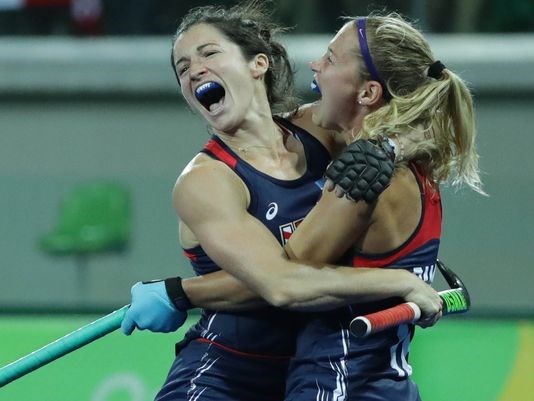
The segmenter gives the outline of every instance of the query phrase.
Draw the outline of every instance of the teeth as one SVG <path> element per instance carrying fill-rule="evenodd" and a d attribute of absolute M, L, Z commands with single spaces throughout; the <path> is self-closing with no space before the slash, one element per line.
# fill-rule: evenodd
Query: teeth
<path fill-rule="evenodd" d="M 225 91 L 223 87 L 219 84 L 215 82 L 211 81 L 203 84 L 198 87 L 195 91 L 195 97 L 207 110 L 211 110 L 213 104 L 217 104 L 221 102 L 225 95 Z"/>
<path fill-rule="evenodd" d="M 321 94 L 320 88 L 319 87 L 316 81 L 317 80 L 313 80 L 310 85 L 312 91 L 317 93 L 320 94 Z"/>
<path fill-rule="evenodd" d="M 200 86 L 195 90 L 195 94 L 197 97 L 197 98 L 201 96 L 208 91 L 215 88 L 220 87 L 220 85 L 214 82 L 208 82 L 204 84 L 203 84 Z"/>

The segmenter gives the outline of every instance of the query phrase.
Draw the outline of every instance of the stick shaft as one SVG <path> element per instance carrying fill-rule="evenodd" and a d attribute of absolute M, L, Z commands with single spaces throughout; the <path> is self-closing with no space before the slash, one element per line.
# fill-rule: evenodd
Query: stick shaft
<path fill-rule="evenodd" d="M 419 307 L 410 302 L 400 304 L 390 308 L 363 316 L 359 316 L 353 319 L 350 324 L 350 331 L 357 337 L 364 337 L 377 332 L 406 323 L 410 323 L 418 320 L 421 313 Z M 443 307 L 442 311 L 443 315 L 466 312 L 470 308 L 464 291 L 461 287 L 457 289 L 451 289 L 439 292 L 439 294 L 443 301 Z"/>
<path fill-rule="evenodd" d="M 9 364 L 4 367 L 0 368 L 0 387 L 1 387 L 61 357 L 98 339 L 110 333 L 119 328 L 129 305 L 127 305 L 68 334 L 21 358 Z"/>

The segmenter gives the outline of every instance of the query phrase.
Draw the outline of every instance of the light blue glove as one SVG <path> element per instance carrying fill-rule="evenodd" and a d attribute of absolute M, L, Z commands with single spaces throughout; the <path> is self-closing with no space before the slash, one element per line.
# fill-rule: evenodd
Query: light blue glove
<path fill-rule="evenodd" d="M 146 329 L 153 332 L 173 332 L 183 325 L 187 317 L 187 311 L 177 310 L 169 298 L 166 290 L 164 281 L 156 281 L 147 283 L 137 282 L 131 289 L 132 300 L 131 305 L 125 315 L 121 325 L 121 329 L 125 335 L 130 335 L 136 327 L 141 331 Z"/>

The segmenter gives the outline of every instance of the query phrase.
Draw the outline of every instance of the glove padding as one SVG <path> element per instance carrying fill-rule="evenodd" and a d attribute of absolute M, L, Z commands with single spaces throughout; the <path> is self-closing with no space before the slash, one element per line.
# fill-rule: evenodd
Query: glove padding
<path fill-rule="evenodd" d="M 355 201 L 364 200 L 368 203 L 376 201 L 378 197 L 389 185 L 394 169 L 394 153 L 392 148 L 383 140 L 373 141 L 369 140 L 359 139 L 347 146 L 342 152 L 329 166 L 326 171 L 325 175 L 328 180 L 326 186 L 327 190 L 332 190 L 335 188 L 340 197 L 344 194 L 346 197 Z"/>
<path fill-rule="evenodd" d="M 183 325 L 187 317 L 187 312 L 176 309 L 167 294 L 164 281 L 157 281 L 146 283 L 137 282 L 131 289 L 132 301 L 130 306 L 125 315 L 121 325 L 121 329 L 125 335 L 130 335 L 136 327 L 141 331 L 146 329 L 153 332 L 173 332 Z"/>

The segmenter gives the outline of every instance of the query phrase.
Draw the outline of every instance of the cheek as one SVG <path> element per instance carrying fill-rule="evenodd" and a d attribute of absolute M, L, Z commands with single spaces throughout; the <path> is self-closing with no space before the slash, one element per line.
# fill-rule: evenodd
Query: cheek
<path fill-rule="evenodd" d="M 189 104 L 191 104 L 192 96 L 190 92 L 184 91 L 182 88 L 182 93 L 181 91 L 182 96 L 186 101 Z"/>
<path fill-rule="evenodd" d="M 335 99 L 338 101 L 343 100 L 349 97 L 352 92 L 352 83 L 349 77 L 342 73 L 333 71 L 325 77 L 326 89 L 329 96 L 332 100 Z"/>
<path fill-rule="evenodd" d="M 191 109 L 194 111 L 198 109 L 198 104 L 193 100 L 195 100 L 191 92 L 186 92 L 182 90 L 182 96 Z"/>
<path fill-rule="evenodd" d="M 330 87 L 326 97 L 326 101 L 328 108 L 336 110 L 342 110 L 346 108 L 350 104 L 352 97 L 351 92 L 347 86 L 337 82 Z"/>
<path fill-rule="evenodd" d="M 341 125 L 346 121 L 351 120 L 355 112 L 356 93 L 351 84 L 342 81 L 338 78 L 335 82 L 331 82 L 326 93 L 323 93 L 321 118 L 324 124 L 331 126 L 335 126 L 336 129 L 340 129 Z"/>
<path fill-rule="evenodd" d="M 333 104 L 337 107 L 342 109 L 351 108 L 355 104 L 356 100 L 356 92 L 354 88 L 353 83 L 348 79 L 343 80 L 343 79 L 338 78 L 332 86 L 332 90 L 330 94 L 331 99 Z"/>

